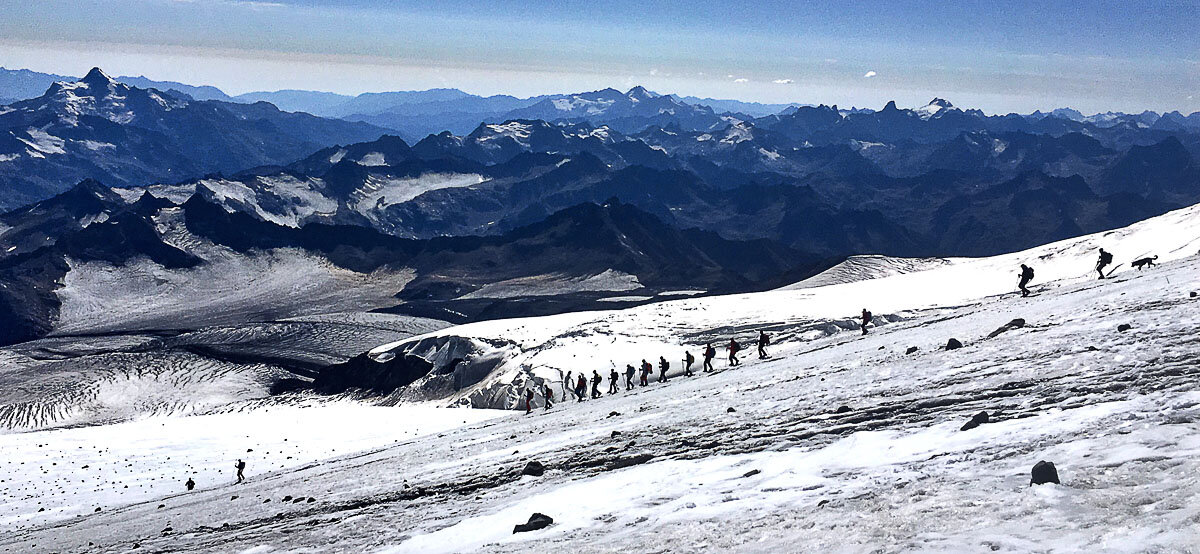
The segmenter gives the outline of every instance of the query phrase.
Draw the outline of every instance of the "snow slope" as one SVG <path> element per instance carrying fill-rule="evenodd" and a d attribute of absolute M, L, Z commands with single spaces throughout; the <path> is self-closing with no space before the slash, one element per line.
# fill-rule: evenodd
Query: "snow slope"
<path fill-rule="evenodd" d="M 1026 263 L 1036 270 L 1035 282 L 1077 283 L 1091 279 L 1098 247 L 1116 253 L 1118 263 L 1157 253 L 1160 263 L 1200 253 L 1200 205 L 1174 211 L 1121 229 L 1070 239 L 1024 251 L 989 258 L 911 261 L 905 264 L 884 259 L 853 259 L 814 278 L 815 288 L 806 288 L 806 282 L 771 292 L 687 299 L 653 304 L 617 311 L 569 313 L 542 318 L 487 321 L 441 330 L 432 335 L 467 337 L 480 346 L 479 358 L 495 356 L 483 344 L 500 343 L 508 359 L 476 388 L 461 391 L 451 401 L 467 400 L 476 407 L 502 408 L 492 399 L 503 399 L 512 407 L 520 393 L 497 394 L 497 389 L 523 387 L 526 379 L 557 381 L 568 371 L 606 371 L 645 359 L 653 362 L 662 354 L 672 361 L 681 359 L 686 348 L 698 355 L 704 344 L 711 341 L 721 348 L 733 335 L 749 347 L 760 328 L 807 340 L 842 329 L 856 328 L 858 314 L 864 307 L 874 313 L 877 325 L 907 319 L 914 310 L 950 306 L 1015 291 L 1019 264 Z M 384 359 L 410 350 L 429 336 L 379 346 L 370 353 Z M 858 280 L 846 270 L 861 276 L 891 275 L 885 278 Z M 480 391 L 487 391 L 487 403 L 481 405 Z"/>
<path fill-rule="evenodd" d="M 379 447 L 436 433 L 462 424 L 486 420 L 500 414 L 484 410 L 451 410 L 414 406 L 386 408 L 346 403 L 259 407 L 241 406 L 239 411 L 182 418 L 151 418 L 111 425 L 65 429 L 35 433 L 0 435 L 0 443 L 6 454 L 2 471 L 6 493 L 0 503 L 0 526 L 18 529 L 35 522 L 55 521 L 135 503 L 176 496 L 185 491 L 184 482 L 191 477 L 201 491 L 227 486 L 234 478 L 233 465 L 238 458 L 247 462 L 246 477 L 251 478 L 268 472 L 311 465 L 338 454 Z"/>
<path fill-rule="evenodd" d="M 442 430 L 437 436 L 410 440 L 400 429 L 356 454 L 333 453 L 323 462 L 253 474 L 248 482 L 150 500 L 62 521 L 37 519 L 34 498 L 14 501 L 12 516 L 30 524 L 0 535 L 0 548 L 10 551 L 389 552 L 525 552 L 535 549 L 580 552 L 895 552 L 1190 552 L 1200 541 L 1200 429 L 1200 360 L 1198 288 L 1200 221 L 1191 207 L 1123 229 L 995 258 L 960 260 L 925 271 L 806 289 L 674 301 L 622 310 L 471 324 L 433 333 L 516 343 L 495 378 L 555 380 L 557 368 L 583 372 L 664 354 L 677 361 L 684 347 L 769 327 L 776 338 L 765 361 L 748 355 L 740 368 L 686 378 L 673 371 L 671 381 L 584 402 L 566 402 L 528 416 L 518 412 Z M 1111 281 L 1087 276 L 1098 244 L 1125 261 L 1152 247 L 1162 266 L 1146 271 L 1119 270 Z M 1029 469 L 1040 459 L 1056 463 L 1063 484 L 1029 487 Z M 1014 297 L 1015 266 L 1023 261 L 1035 266 L 1038 295 Z M 880 316 L 870 334 L 861 338 L 850 318 L 865 304 Z M 557 523 L 533 533 L 511 533 L 535 511 L 550 515 Z M 983 409 L 993 421 L 966 432 L 958 428 Z M 520 468 L 534 459 L 548 468 L 542 477 L 520 476 Z M 1016 317 L 1027 325 L 989 338 L 989 333 Z M 394 355 L 412 341 L 399 341 L 374 352 Z M 180 448 L 187 439 L 174 434 L 160 449 Z M 939 348 L 953 336 L 966 345 L 950 352 Z M 22 469 L 4 466 L 3 487 Z M 307 497 L 303 503 L 278 503 L 282 495 Z M 37 445 L 48 432 L 19 435 Z M 91 487 L 59 481 L 83 495 Z M 188 418 L 159 420 L 170 429 Z"/>

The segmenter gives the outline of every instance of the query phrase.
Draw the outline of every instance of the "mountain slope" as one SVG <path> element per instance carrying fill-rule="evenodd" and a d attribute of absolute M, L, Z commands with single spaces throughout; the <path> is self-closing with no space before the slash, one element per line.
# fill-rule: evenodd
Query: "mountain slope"
<path fill-rule="evenodd" d="M 510 410 L 476 415 L 453 410 L 383 412 L 310 402 L 286 409 L 240 404 L 227 414 L 153 418 L 139 424 L 2 436 L 11 464 L 0 473 L 28 497 L 8 496 L 1 510 L 14 529 L 0 540 L 12 551 L 140 550 L 245 551 L 269 543 L 273 548 L 405 552 L 524 552 L 550 542 L 629 551 L 1026 550 L 1189 550 L 1194 544 L 1196 482 L 1198 350 L 1194 338 L 1200 303 L 1188 295 L 1200 265 L 1194 208 L 1120 230 L 991 259 L 961 260 L 927 271 L 821 287 L 657 304 L 633 309 L 477 324 L 441 331 L 376 350 L 377 360 L 409 353 L 444 371 L 384 399 L 392 404 L 478 378 L 461 366 L 514 368 L 513 384 L 485 376 L 473 392 L 502 384 L 479 398 Z M 672 360 L 671 381 L 542 410 L 540 394 L 529 416 L 516 409 L 525 390 L 549 385 L 561 399 L 564 372 L 589 374 L 660 355 Z M 751 337 L 764 327 L 775 337 L 766 360 L 747 359 L 736 369 L 683 378 L 676 364 L 684 348 Z M 1163 256 L 1151 272 L 1123 271 L 1104 283 L 1085 276 L 1098 244 L 1126 259 L 1152 243 Z M 1042 291 L 1032 298 L 994 295 L 1012 290 L 1013 265 L 1033 260 Z M 1042 459 L 1056 464 L 1060 484 L 1030 485 L 1030 469 Z M 863 302 L 878 316 L 870 334 L 861 337 L 851 319 Z M 551 516 L 555 524 L 529 533 L 512 533 L 535 512 Z M 247 481 L 233 484 L 229 452 L 248 461 Z M 32 474 L 25 468 L 49 455 L 61 461 Z M 132 434 L 145 438 L 154 449 L 111 439 Z M 531 460 L 546 468 L 540 476 L 521 474 Z M 489 339 L 487 343 L 437 342 L 448 337 Z M 985 424 L 962 429 L 983 410 L 989 414 Z M 950 336 L 966 344 L 958 350 L 942 350 Z M 989 337 L 1015 317 L 1026 323 Z M 184 474 L 199 483 L 196 492 L 183 490 Z M 130 464 L 118 477 L 96 471 Z"/>

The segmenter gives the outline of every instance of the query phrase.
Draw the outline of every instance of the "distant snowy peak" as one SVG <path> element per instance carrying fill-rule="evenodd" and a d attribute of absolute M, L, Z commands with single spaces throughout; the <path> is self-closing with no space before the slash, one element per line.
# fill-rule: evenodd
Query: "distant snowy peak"
<path fill-rule="evenodd" d="M 154 89 L 140 89 L 118 82 L 96 67 L 80 80 L 75 82 L 55 82 L 42 97 L 25 101 L 14 105 L 29 110 L 51 109 L 68 119 L 84 115 L 97 116 L 122 124 L 131 122 L 140 115 L 138 111 L 167 111 L 185 106 L 187 102 L 183 98 L 165 96 Z"/>
<path fill-rule="evenodd" d="M 651 92 L 639 85 L 632 88 L 626 93 L 626 97 L 632 101 L 637 102 L 654 98 L 660 96 L 660 95 Z"/>
<path fill-rule="evenodd" d="M 929 103 L 924 106 L 913 110 L 916 114 L 924 119 L 929 119 L 938 115 L 947 110 L 955 108 L 950 102 L 944 99 L 935 97 Z"/>

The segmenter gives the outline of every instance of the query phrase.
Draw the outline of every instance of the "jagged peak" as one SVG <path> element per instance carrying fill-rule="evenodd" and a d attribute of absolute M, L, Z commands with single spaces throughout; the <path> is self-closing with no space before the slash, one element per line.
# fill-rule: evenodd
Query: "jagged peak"
<path fill-rule="evenodd" d="M 656 95 L 647 90 L 644 86 L 639 85 L 630 89 L 625 95 L 635 100 L 654 98 Z"/>
<path fill-rule="evenodd" d="M 116 82 L 111 77 L 98 67 L 93 67 L 80 81 L 92 86 L 107 86 Z"/>
<path fill-rule="evenodd" d="M 947 100 L 938 97 L 934 97 L 926 106 L 937 106 L 943 108 L 950 108 L 954 106 Z"/>

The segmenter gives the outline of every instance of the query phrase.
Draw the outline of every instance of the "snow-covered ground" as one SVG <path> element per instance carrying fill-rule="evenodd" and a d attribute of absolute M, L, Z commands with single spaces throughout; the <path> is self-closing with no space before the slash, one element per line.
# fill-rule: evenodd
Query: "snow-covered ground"
<path fill-rule="evenodd" d="M 186 492 L 184 484 L 191 477 L 200 492 L 228 486 L 235 480 L 234 465 L 239 458 L 247 463 L 246 478 L 319 463 L 323 459 L 411 440 L 465 424 L 486 420 L 502 413 L 488 410 L 455 410 L 416 406 L 385 408 L 349 403 L 276 406 L 182 418 L 155 417 L 125 423 L 0 436 L 0 447 L 6 453 L 0 467 L 5 494 L 0 501 L 0 525 L 12 529 L 64 519 L 146 501 L 165 502 Z"/>
<path fill-rule="evenodd" d="M 1200 542 L 1200 322 L 1199 208 L 1188 208 L 1124 229 L 994 258 L 953 260 L 934 269 L 812 288 L 673 301 L 620 310 L 470 324 L 433 333 L 516 344 L 493 378 L 513 383 L 556 382 L 559 370 L 591 372 L 666 355 L 675 368 L 669 382 L 584 402 L 565 402 L 527 416 L 520 410 L 482 421 L 461 421 L 417 440 L 381 425 L 379 442 L 360 442 L 354 454 L 316 449 L 324 460 L 252 473 L 246 484 L 229 485 L 226 457 L 215 457 L 201 491 L 149 497 L 134 505 L 91 512 L 64 520 L 38 519 L 35 499 L 13 500 L 8 532 L 0 536 L 0 548 L 10 551 L 413 552 L 623 551 L 644 552 L 1129 552 L 1192 552 Z M 760 327 L 776 337 L 768 359 L 758 361 L 749 347 L 739 368 L 687 378 L 677 370 L 684 349 L 737 336 L 747 344 Z M 15 435 L 35 445 L 26 463 L 84 466 L 65 454 L 35 457 L 50 431 Z M 1099 245 L 1126 264 L 1106 282 L 1089 275 Z M 1056 463 L 1063 484 L 1029 487 L 1029 469 L 1041 459 Z M 186 449 L 187 433 L 171 432 L 194 418 L 157 419 L 169 437 L 157 450 Z M 1033 298 L 1012 295 L 1020 262 L 1038 271 Z M 554 517 L 556 524 L 532 533 L 511 533 L 535 511 Z M 851 318 L 864 306 L 876 313 L 876 324 L 864 338 Z M 385 415 L 338 418 L 347 437 Z M 1130 258 L 1158 253 L 1160 266 L 1140 273 L 1127 268 Z M 73 475 L 57 484 L 81 495 L 97 486 Z M 982 409 L 992 413 L 991 422 L 964 432 L 959 427 Z M 541 478 L 519 475 L 531 459 L 548 468 Z M 376 355 L 396 354 L 412 340 L 377 347 Z M 1017 317 L 1027 324 L 989 338 L 990 333 Z M 954 351 L 941 349 L 952 336 L 966 345 Z M 305 501 L 280 503 L 285 494 Z"/>

